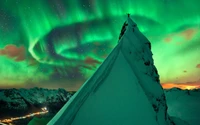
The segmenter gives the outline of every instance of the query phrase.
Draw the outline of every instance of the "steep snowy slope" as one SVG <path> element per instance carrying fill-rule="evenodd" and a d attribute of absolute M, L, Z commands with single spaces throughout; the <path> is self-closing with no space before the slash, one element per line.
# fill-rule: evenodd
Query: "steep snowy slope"
<path fill-rule="evenodd" d="M 166 100 L 164 93 L 159 81 L 159 76 L 153 62 L 150 42 L 142 34 L 138 29 L 136 24 L 128 17 L 122 28 L 118 44 L 102 64 L 93 75 L 79 90 L 48 124 L 49 125 L 109 125 L 171 125 L 169 124 L 175 125 L 176 123 L 170 119 L 167 113 L 167 109 Z M 180 120 L 176 120 L 176 121 L 180 123 Z M 182 122 L 181 125 L 185 125 Z"/>
<path fill-rule="evenodd" d="M 134 123 L 145 125 L 147 121 L 151 125 L 157 125 L 156 120 L 154 117 L 155 115 L 151 106 L 148 101 L 148 99 L 145 94 L 138 82 L 137 78 L 132 71 L 130 66 L 125 60 L 121 52 L 120 52 L 108 76 L 104 81 L 102 85 L 98 86 L 95 93 L 90 95 L 82 106 L 77 113 L 75 118 L 73 121 L 72 125 L 76 125 L 81 124 L 86 125 L 93 123 L 93 124 L 100 125 L 106 124 L 109 125 L 117 124 L 122 125 L 130 125 Z M 91 114 L 87 114 L 88 111 Z M 132 83 L 135 82 L 135 84 Z M 120 102 L 119 100 L 120 97 Z"/>

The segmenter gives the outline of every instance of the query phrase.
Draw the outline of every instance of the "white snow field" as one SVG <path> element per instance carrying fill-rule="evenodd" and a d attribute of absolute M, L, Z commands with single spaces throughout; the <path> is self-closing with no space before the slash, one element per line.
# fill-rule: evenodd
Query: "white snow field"
<path fill-rule="evenodd" d="M 182 119 L 183 120 L 187 121 L 190 125 L 200 125 L 200 89 L 190 90 L 181 90 L 177 88 L 172 88 L 174 89 L 166 90 L 165 93 L 167 101 L 168 108 L 168 112 L 171 116 L 175 116 Z"/>

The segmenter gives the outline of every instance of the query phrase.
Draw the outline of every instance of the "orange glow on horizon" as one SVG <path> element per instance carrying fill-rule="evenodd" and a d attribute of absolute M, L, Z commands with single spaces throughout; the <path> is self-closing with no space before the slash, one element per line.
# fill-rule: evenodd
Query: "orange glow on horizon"
<path fill-rule="evenodd" d="M 185 90 L 186 89 L 190 90 L 195 89 L 196 89 L 200 88 L 200 84 L 197 83 L 193 84 L 181 83 L 183 84 L 173 83 L 165 83 L 161 84 L 164 89 L 178 88 Z"/>

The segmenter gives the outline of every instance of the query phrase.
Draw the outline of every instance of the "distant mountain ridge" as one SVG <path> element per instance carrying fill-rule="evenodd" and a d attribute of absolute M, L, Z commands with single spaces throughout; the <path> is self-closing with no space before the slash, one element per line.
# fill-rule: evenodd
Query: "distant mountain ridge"
<path fill-rule="evenodd" d="M 40 88 L 34 87 L 36 88 L 26 89 L 0 89 L 0 111 L 4 113 L 0 113 L 0 118 L 4 117 L 17 116 L 25 114 L 31 112 L 41 110 L 40 108 L 44 107 L 44 106 L 48 107 L 49 112 L 51 113 L 55 113 L 68 101 L 72 94 L 68 92 L 64 89 L 58 88 L 60 89 L 48 89 Z"/>
<path fill-rule="evenodd" d="M 173 89 L 168 89 L 164 90 L 167 102 L 168 108 L 168 112 L 171 116 L 175 116 L 180 118 L 186 121 L 191 125 L 200 125 L 200 118 L 199 120 L 200 112 L 200 89 L 187 90 L 183 90 L 178 88 L 171 88 Z"/>
<path fill-rule="evenodd" d="M 40 88 L 34 87 L 36 88 L 26 89 L 0 89 L 0 118 L 7 116 L 20 116 L 20 114 L 22 114 L 37 110 L 40 110 L 41 107 L 46 106 L 54 116 L 58 110 L 66 103 L 75 92 L 68 92 L 64 89 L 50 89 Z M 200 123 L 198 116 L 200 116 L 200 89 L 188 90 L 184 90 L 177 88 L 174 88 L 170 89 L 164 89 L 165 94 L 168 107 L 168 113 L 173 116 L 177 116 L 186 121 L 192 125 L 197 125 L 194 123 Z M 188 108 L 188 105 L 192 105 L 190 106 Z"/>

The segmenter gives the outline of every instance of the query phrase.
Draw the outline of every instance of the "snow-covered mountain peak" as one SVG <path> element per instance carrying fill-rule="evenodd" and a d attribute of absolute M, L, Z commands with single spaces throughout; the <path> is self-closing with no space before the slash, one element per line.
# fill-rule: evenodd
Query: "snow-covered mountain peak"
<path fill-rule="evenodd" d="M 159 76 L 152 57 L 151 45 L 148 39 L 141 33 L 137 27 L 136 23 L 132 21 L 132 20 L 129 16 L 123 25 L 121 31 L 119 38 L 119 42 L 113 50 L 101 65 L 91 77 L 91 78 L 87 80 L 79 90 L 71 99 L 57 114 L 49 123 L 48 125 L 78 125 L 82 124 L 87 125 L 110 125 L 117 124 L 134 125 L 132 124 L 141 125 L 176 125 L 177 121 L 175 122 L 170 118 L 167 112 L 166 98 L 163 90 L 160 84 Z M 121 99 L 119 103 L 119 98 Z"/>

